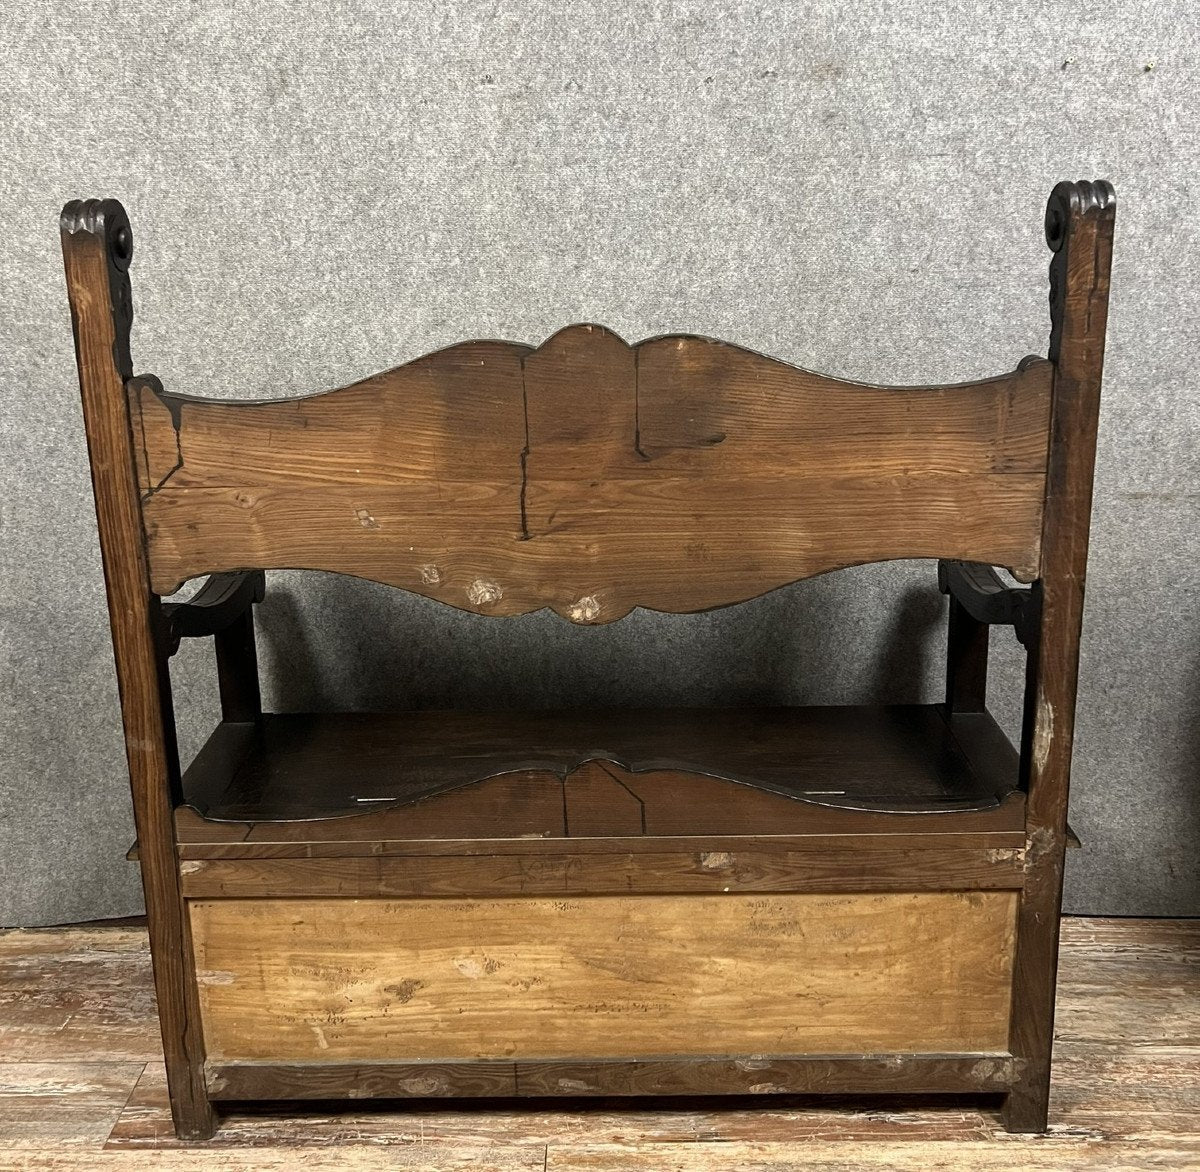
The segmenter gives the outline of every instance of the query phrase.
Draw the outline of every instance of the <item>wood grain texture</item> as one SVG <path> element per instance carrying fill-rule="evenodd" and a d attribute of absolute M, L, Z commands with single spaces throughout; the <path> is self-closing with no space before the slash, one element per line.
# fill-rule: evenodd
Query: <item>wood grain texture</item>
<path fill-rule="evenodd" d="M 148 946 L 143 927 L 96 927 L 0 932 L 0 999 L 5 1015 L 0 1051 L 16 1056 L 4 1070 L 15 1126 L 0 1145 L 0 1168 L 72 1170 L 222 1168 L 542 1168 L 544 1162 L 565 1166 L 725 1169 L 733 1167 L 931 1169 L 1187 1168 L 1200 1161 L 1200 921 L 1066 919 L 1064 923 L 1049 1135 L 1007 1135 L 985 1098 L 889 1096 L 844 1098 L 785 1095 L 709 1098 L 511 1100 L 301 1103 L 271 1108 L 226 1103 L 221 1128 L 203 1151 L 175 1136 L 163 1067 L 141 1060 L 158 1052 Z M 106 1146 L 97 1137 L 110 1092 L 129 1096 Z M 101 1076 L 79 1070 L 91 1062 L 108 1067 Z M 125 1065 L 129 1082 L 118 1090 Z"/>
<path fill-rule="evenodd" d="M 514 1148 L 498 1152 L 489 1144 L 428 1145 L 417 1140 L 406 1146 L 389 1146 L 386 1150 L 354 1149 L 349 1157 L 346 1150 L 301 1149 L 288 1148 L 279 1152 L 262 1147 L 248 1152 L 223 1150 L 217 1163 L 208 1152 L 182 1149 L 170 1153 L 86 1150 L 78 1155 L 58 1150 L 10 1153 L 0 1152 L 0 1172 L 64 1172 L 69 1169 L 97 1172 L 113 1169 L 123 1172 L 188 1172 L 216 1168 L 224 1172 L 295 1172 L 301 1165 L 306 1172 L 361 1172 L 366 1169 L 381 1172 L 432 1172 L 545 1172 L 545 1157 L 542 1148 Z M 346 1140 L 353 1143 L 352 1133 Z"/>
<path fill-rule="evenodd" d="M 795 825 L 805 805 L 939 814 L 991 808 L 1018 787 L 1018 760 L 1002 731 L 983 713 L 949 718 L 937 705 L 855 706 L 750 709 L 580 710 L 503 712 L 315 713 L 269 714 L 256 725 L 220 725 L 183 778 L 184 798 L 212 819 L 270 821 L 323 818 L 410 805 L 413 824 L 425 823 L 434 808 L 461 819 L 457 838 L 470 837 L 475 826 L 487 837 L 504 837 L 501 828 L 529 815 L 528 801 L 539 804 L 538 820 L 521 825 L 519 832 L 583 837 L 666 833 L 686 820 L 695 828 L 673 833 L 719 833 L 744 820 L 741 810 L 773 809 L 784 824 Z M 513 773 L 543 775 L 541 795 L 534 790 L 516 808 L 495 798 L 498 787 L 479 783 Z M 432 807 L 429 798 L 466 786 L 462 800 Z M 556 815 L 551 798 L 566 778 L 567 805 Z M 754 795 L 764 789 L 788 800 L 765 803 Z M 656 796 L 653 808 L 647 805 L 643 787 Z M 672 803 L 671 783 L 682 795 Z"/>
<path fill-rule="evenodd" d="M 1019 848 L 956 848 L 927 844 L 893 847 L 860 841 L 849 845 L 811 845 L 805 849 L 686 850 L 606 853 L 423 857 L 403 856 L 191 860 L 181 863 L 181 887 L 187 898 L 247 898 L 332 897 L 370 898 L 547 895 L 826 892 L 1013 890 L 1024 884 L 1024 851 Z"/>
<path fill-rule="evenodd" d="M 119 1117 L 145 1063 L 91 1061 L 81 1062 L 0 1062 L 0 1151 L 85 1146 L 93 1150 L 102 1145 Z"/>
<path fill-rule="evenodd" d="M 458 1145 L 490 1140 L 498 1151 L 529 1146 L 558 1148 L 612 1142 L 618 1138 L 634 1150 L 644 1144 L 704 1144 L 713 1151 L 714 1167 L 721 1167 L 719 1152 L 731 1143 L 748 1140 L 770 1141 L 811 1159 L 820 1143 L 880 1144 L 888 1140 L 937 1142 L 941 1145 L 992 1137 L 997 1131 L 994 1115 L 979 1096 L 968 1099 L 938 1095 L 919 1097 L 870 1096 L 853 1100 L 864 1110 L 846 1111 L 847 1100 L 834 1096 L 759 1095 L 729 1097 L 555 1097 L 553 1102 L 407 1098 L 401 1103 L 342 1102 L 334 1113 L 325 1102 L 296 1100 L 269 1114 L 227 1100 L 221 1128 L 211 1145 L 223 1152 L 240 1148 L 337 1146 L 349 1160 L 370 1147 L 426 1142 L 452 1150 Z M 107 1144 L 112 1151 L 177 1148 L 165 1109 L 165 1081 L 160 1068 L 150 1064 L 144 1072 Z"/>
<path fill-rule="evenodd" d="M 807 576 L 866 561 L 939 556 L 1000 564 L 1028 577 L 1037 572 L 1048 433 L 1051 364 L 1035 361 L 1012 373 L 978 383 L 932 388 L 877 388 L 816 375 L 736 347 L 696 337 L 660 337 L 632 347 L 600 326 L 567 327 L 536 349 L 499 342 L 464 343 L 337 391 L 301 400 L 239 403 L 165 396 L 154 379 L 132 380 L 129 391 L 142 479 L 142 505 L 153 583 L 166 594 L 188 577 L 216 570 L 289 567 L 341 571 L 402 587 L 480 614 L 515 615 L 548 606 L 577 623 L 611 622 L 638 605 L 664 611 L 693 611 L 737 602 Z"/>
<path fill-rule="evenodd" d="M 391 884 L 473 882 L 525 883 L 622 883 L 622 890 L 654 889 L 659 882 L 708 882 L 695 872 L 698 857 L 732 853 L 731 881 L 786 883 L 789 852 L 805 852 L 811 864 L 795 875 L 796 882 L 885 884 L 908 855 L 913 889 L 943 882 L 954 889 L 973 873 L 983 887 L 1016 884 L 1025 851 L 1024 795 L 1016 790 L 983 810 L 955 803 L 955 778 L 979 792 L 1002 792 L 1017 775 L 1016 752 L 988 714 L 960 714 L 949 721 L 953 752 L 935 752 L 938 715 L 895 710 L 887 720 L 875 710 L 828 709 L 778 713 L 641 713 L 313 715 L 267 718 L 262 728 L 222 724 L 189 771 L 184 784 L 196 803 L 242 821 L 213 821 L 183 807 L 175 813 L 180 860 L 313 860 L 306 883 Z M 408 801 L 409 786 L 425 786 L 441 769 L 467 767 L 466 777 L 491 771 L 510 743 L 549 757 L 560 744 L 601 744 L 615 730 L 641 748 L 685 743 L 688 728 L 708 734 L 722 720 L 726 736 L 752 743 L 760 759 L 775 756 L 793 780 L 793 793 L 831 790 L 924 797 L 917 807 L 940 809 L 935 817 L 826 806 L 827 797 L 804 800 L 715 777 L 666 769 L 634 773 L 607 760 L 587 763 L 564 776 L 524 769 Z M 263 819 L 270 812 L 318 813 L 361 809 L 354 795 L 366 795 L 368 813 L 294 821 Z M 444 858 L 426 871 L 405 869 L 382 859 Z M 205 882 L 207 867 L 184 867 L 184 883 Z M 256 872 L 265 883 L 304 868 L 265 869 Z M 808 741 L 791 736 L 807 722 L 824 734 Z M 376 860 L 368 873 L 354 859 Z"/>
<path fill-rule="evenodd" d="M 540 898 L 480 900 L 230 900 L 189 902 L 209 1059 L 310 1060 L 631 1057 L 654 1055 L 1004 1052 L 1007 1042 L 1015 897 L 1013 892 L 827 895 Z"/>
<path fill-rule="evenodd" d="M 562 797 L 557 780 L 544 774 L 513 774 L 438 796 L 412 806 L 353 817 L 301 822 L 211 822 L 182 807 L 177 816 L 180 860 L 233 859 L 247 860 L 441 856 L 466 858 L 562 855 L 567 848 L 572 856 L 653 854 L 662 851 L 775 851 L 820 843 L 854 849 L 995 849 L 1024 854 L 1024 795 L 1010 795 L 1000 806 L 984 811 L 953 812 L 932 817 L 838 810 L 792 802 L 794 809 L 776 812 L 791 816 L 775 825 L 765 821 L 772 811 L 768 802 L 739 803 L 726 824 L 718 824 L 719 807 L 688 811 L 686 801 L 706 799 L 705 784 L 680 785 L 680 775 L 665 773 L 639 776 L 641 790 L 676 830 L 668 834 L 565 840 L 560 827 L 524 835 L 518 831 L 528 820 L 511 816 L 492 826 L 463 827 L 447 820 L 448 808 L 500 805 L 505 794 L 530 803 L 530 813 L 562 814 Z M 707 824 L 716 827 L 708 834 L 699 828 Z M 729 784 L 705 778 L 715 786 Z"/>
<path fill-rule="evenodd" d="M 944 1055 L 933 1054 L 850 1056 L 765 1057 L 760 1055 L 626 1060 L 511 1061 L 491 1059 L 455 1062 L 210 1062 L 207 1082 L 210 1096 L 219 1100 L 276 1100 L 358 1098 L 389 1098 L 667 1096 L 727 1094 L 757 1095 L 869 1093 L 982 1094 L 1007 1090 L 1012 1080 L 1012 1058 L 999 1053 Z"/>
<path fill-rule="evenodd" d="M 1014 1130 L 1040 1131 L 1047 1125 L 1056 967 L 1081 633 L 1116 203 L 1111 185 L 1102 181 L 1058 184 L 1049 200 L 1046 218 L 1046 239 L 1052 250 L 1050 357 L 1054 364 L 1051 447 L 1042 544 L 1042 576 L 1032 587 L 1031 607 L 1040 620 L 1027 637 L 1028 659 L 1021 762 L 1024 787 L 1028 794 L 1028 883 L 1022 897 L 1011 1048 L 1022 1061 L 1020 1082 L 1008 1098 L 1005 1118 Z"/>
<path fill-rule="evenodd" d="M 108 926 L 94 929 L 0 931 L 0 1053 L 7 1062 L 84 1063 L 97 1060 L 132 1064 L 162 1059 L 162 1047 L 156 1014 L 149 944 L 144 926 L 129 928 Z"/>
<path fill-rule="evenodd" d="M 1015 373 L 961 387 L 891 388 L 844 384 L 708 339 L 669 336 L 632 347 L 599 326 L 571 326 L 537 348 L 470 342 L 314 399 L 253 404 L 181 399 L 133 373 L 129 354 L 131 234 L 120 204 L 96 200 L 63 209 L 63 242 L 113 630 L 173 1117 L 180 1136 L 207 1137 L 214 1121 L 207 1093 L 247 1074 L 291 1093 L 311 1063 L 348 1063 L 320 1078 L 348 1095 L 422 1076 L 432 1056 L 474 1089 L 577 1082 L 599 1095 L 702 1083 L 741 1053 L 782 1063 L 929 1056 L 1009 1060 L 987 1085 L 1009 1087 L 1003 1119 L 1016 1132 L 1046 1126 L 1067 793 L 1114 205 L 1107 183 L 1059 184 L 1048 205 L 1052 320 L 1049 360 L 1025 359 Z M 987 636 L 968 593 L 954 592 L 946 708 L 820 719 L 801 739 L 749 723 L 732 730 L 694 713 L 667 729 L 574 725 L 558 741 L 483 726 L 456 737 L 443 721 L 424 746 L 365 722 L 359 739 L 307 717 L 262 717 L 249 615 L 217 639 L 224 723 L 186 779 L 179 772 L 167 668 L 171 634 L 157 594 L 198 573 L 291 567 L 359 574 L 483 614 L 520 614 L 548 606 L 575 623 L 607 623 L 637 606 L 680 612 L 726 605 L 839 566 L 918 555 L 1008 567 L 1034 585 L 1019 597 L 1029 664 L 1020 762 L 985 711 Z M 914 810 L 940 812 L 924 828 L 895 828 Z M 222 827 L 174 806 L 186 801 L 231 821 Z"/>
<path fill-rule="evenodd" d="M 634 1149 L 618 1141 L 550 1150 L 544 1172 L 661 1172 L 666 1166 L 673 1172 L 712 1172 L 716 1169 L 734 1168 L 748 1172 L 796 1172 L 800 1168 L 817 1172 L 927 1172 L 948 1157 L 937 1143 L 901 1142 L 862 1145 L 832 1142 L 816 1152 L 798 1152 L 794 1145 L 759 1141 L 746 1141 L 724 1145 L 719 1153 L 705 1151 L 701 1145 L 645 1145 Z M 1100 1152 L 1077 1143 L 1059 1143 L 1010 1149 L 989 1140 L 956 1144 L 945 1167 L 993 1172 L 1066 1172 L 1071 1169 L 1101 1168 L 1108 1172 L 1158 1172 L 1161 1168 L 1186 1169 L 1194 1167 L 1198 1151 L 1194 1144 L 1162 1142 L 1150 1157 L 1138 1141 L 1106 1144 Z"/>
<path fill-rule="evenodd" d="M 142 535 L 133 436 L 124 385 L 132 373 L 129 339 L 133 305 L 128 270 L 132 257 L 132 232 L 124 209 L 115 201 L 90 200 L 67 203 L 59 222 L 105 578 L 128 765 L 140 851 L 140 864 L 153 949 L 157 1000 L 176 1121 L 182 1135 L 210 1136 L 215 1122 L 205 1094 L 195 984 L 179 892 L 173 833 L 172 798 L 180 780 L 159 600 L 152 596 Z"/>

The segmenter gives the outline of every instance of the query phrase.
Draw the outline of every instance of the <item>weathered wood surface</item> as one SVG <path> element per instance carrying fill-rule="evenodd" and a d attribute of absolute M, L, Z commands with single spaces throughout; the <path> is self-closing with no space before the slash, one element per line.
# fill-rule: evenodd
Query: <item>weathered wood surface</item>
<path fill-rule="evenodd" d="M 227 811 L 333 808 L 355 793 L 383 799 L 384 809 L 356 816 L 287 822 L 213 822 L 185 808 L 177 813 L 181 883 L 187 897 L 396 897 L 734 892 L 830 892 L 1016 889 L 1024 882 L 1025 841 L 1022 794 L 1014 793 L 984 811 L 951 807 L 933 817 L 828 807 L 712 777 L 661 770 L 635 774 L 608 761 L 590 761 L 563 777 L 540 771 L 509 773 L 399 806 L 387 806 L 404 788 L 410 760 L 419 781 L 440 745 L 451 744 L 471 769 L 481 769 L 496 729 L 544 754 L 561 734 L 562 714 L 477 717 L 466 714 L 408 714 L 376 717 L 286 717 L 278 757 L 230 744 L 262 742 L 240 726 L 223 726 L 189 772 L 198 787 L 216 796 L 224 784 L 232 795 L 210 799 Z M 846 735 L 800 746 L 794 771 L 798 784 L 888 787 L 907 796 L 947 791 L 941 780 L 952 767 L 1015 777 L 1015 754 L 1005 740 L 998 766 L 995 747 L 976 725 L 991 718 L 970 716 L 955 722 L 968 749 L 955 767 L 923 745 L 915 763 L 894 750 L 896 728 L 924 734 L 938 716 L 831 709 L 817 711 Z M 780 713 L 765 722 L 728 712 L 727 738 L 743 737 L 769 753 L 773 736 L 786 746 L 794 714 Z M 615 713 L 610 718 L 663 735 L 655 713 Z M 700 727 L 708 713 L 663 714 L 666 744 L 678 739 L 672 715 Z M 586 722 L 582 733 L 567 721 L 568 743 L 601 743 Z"/>
<path fill-rule="evenodd" d="M 1049 460 L 1042 540 L 1043 565 L 1028 604 L 1039 621 L 1027 625 L 1028 660 L 1022 745 L 1022 786 L 1028 794 L 1028 882 L 1022 898 L 1011 1048 L 1023 1061 L 1022 1076 L 1006 1105 L 1006 1119 L 1013 1129 L 1040 1130 L 1045 1124 L 1050 1078 L 1055 972 L 1067 829 L 1067 813 L 1096 445 L 1116 210 L 1115 194 L 1107 182 L 1058 183 L 1049 200 L 1046 216 L 1046 239 L 1052 251 L 1050 357 L 1054 363 L 1052 426 L 1054 438 Z"/>
<path fill-rule="evenodd" d="M 440 792 L 470 785 L 470 797 L 438 808 L 425 800 L 407 812 L 417 825 L 439 808 L 462 817 L 458 838 L 469 838 L 477 825 L 487 838 L 503 836 L 486 828 L 536 816 L 519 833 L 560 833 L 581 837 L 671 833 L 666 824 L 690 819 L 692 826 L 674 833 L 719 833 L 745 818 L 741 811 L 771 809 L 783 825 L 794 826 L 808 816 L 805 806 L 948 813 L 990 807 L 1017 788 L 1017 754 L 988 714 L 961 714 L 949 720 L 936 705 L 859 706 L 748 709 L 586 710 L 495 712 L 330 713 L 267 715 L 259 725 L 220 725 L 186 773 L 182 787 L 189 803 L 211 819 L 263 821 L 324 818 L 410 804 Z M 571 775 L 559 820 L 547 795 L 532 791 L 512 812 L 488 797 L 498 789 L 473 783 L 514 772 Z M 762 800 L 760 788 L 800 801 Z M 651 804 L 639 796 L 644 789 L 657 795 Z M 555 777 L 547 777 L 551 789 L 562 790 Z M 588 802 L 593 791 L 603 807 Z"/>
<path fill-rule="evenodd" d="M 565 833 L 564 807 L 574 775 L 565 782 L 544 773 L 510 774 L 406 806 L 358 816 L 295 822 L 211 822 L 184 808 L 177 813 L 180 859 L 234 858 L 255 859 L 404 855 L 453 856 L 562 854 L 565 846 L 573 855 L 654 852 L 665 848 L 686 852 L 800 848 L 819 838 L 850 848 L 980 848 L 1025 851 L 1023 794 L 1013 794 L 991 810 L 946 812 L 935 817 L 846 810 L 807 805 L 746 788 L 749 798 L 728 802 L 729 782 L 664 772 L 636 776 L 637 791 L 647 809 L 658 816 L 658 833 L 614 838 L 569 837 Z M 635 780 L 619 774 L 626 785 Z"/>
<path fill-rule="evenodd" d="M 1013 1060 L 1007 1055 L 980 1053 L 801 1057 L 745 1055 L 714 1058 L 649 1058 L 633 1060 L 486 1060 L 401 1062 L 209 1062 L 208 1091 L 216 1100 L 327 1100 L 339 1098 L 433 1098 L 684 1096 L 721 1094 L 768 1095 L 810 1093 L 995 1093 L 1011 1087 Z"/>
<path fill-rule="evenodd" d="M 135 452 L 125 386 L 132 373 L 130 342 L 132 295 L 128 272 L 133 250 L 132 232 L 123 208 L 116 201 L 86 200 L 67 203 L 60 218 L 61 239 L 109 610 L 115 662 L 147 914 L 154 947 L 156 989 L 176 1119 L 182 1133 L 198 1137 L 210 1134 L 215 1120 L 205 1098 L 196 996 L 188 938 L 184 930 L 173 839 L 173 806 L 180 782 L 164 624 L 158 599 L 151 594 L 134 462 Z"/>
<path fill-rule="evenodd" d="M 803 849 L 674 850 L 654 853 L 560 854 L 425 857 L 360 855 L 346 858 L 216 859 L 184 861 L 181 865 L 181 886 L 186 898 L 288 898 L 292 897 L 407 898 L 520 895 L 584 896 L 588 895 L 805 892 L 966 891 L 1017 889 L 1023 885 L 1025 852 L 1022 848 L 913 846 L 899 847 L 860 842 L 849 846 L 811 844 Z"/>
<path fill-rule="evenodd" d="M 660 772 L 634 775 L 606 762 L 591 762 L 563 778 L 539 773 L 507 774 L 407 806 L 356 817 L 285 823 L 214 823 L 180 810 L 181 887 L 187 897 L 386 896 L 581 895 L 683 892 L 821 892 L 1016 889 L 1024 882 L 1025 845 L 1021 795 L 1013 794 L 993 810 L 944 813 L 934 818 L 823 808 L 709 777 Z"/>
<path fill-rule="evenodd" d="M 496 341 L 460 344 L 340 390 L 304 399 L 242 404 L 164 395 L 153 378 L 128 384 L 154 589 L 168 594 L 186 579 L 209 571 L 289 567 L 345 572 L 402 587 L 479 614 L 514 615 L 548 606 L 577 623 L 609 622 L 638 605 L 664 611 L 693 611 L 740 601 L 813 574 L 867 561 L 940 556 L 1007 566 L 1027 578 L 1037 573 L 1049 429 L 1051 365 L 1040 359 L 986 382 L 934 388 L 880 388 L 819 376 L 733 346 L 695 337 L 660 337 L 632 347 L 602 327 L 581 324 L 561 331 L 536 349 Z"/>
<path fill-rule="evenodd" d="M 143 1062 L 108 1062 L 91 1060 L 75 1062 L 0 1062 L 0 1154 L 5 1150 L 84 1146 L 93 1151 L 104 1143 L 130 1096 L 130 1089 L 146 1068 Z"/>
<path fill-rule="evenodd" d="M 726 895 L 448 900 L 239 899 L 189 902 L 208 1061 L 626 1057 L 644 1055 L 757 1055 L 1004 1052 L 1007 1044 L 1015 897 L 1013 892 L 848 895 Z"/>
<path fill-rule="evenodd" d="M 490 1144 L 461 1144 L 452 1148 L 415 1141 L 410 1146 L 383 1150 L 357 1149 L 349 1163 L 345 1152 L 319 1149 L 289 1148 L 285 1150 L 257 1149 L 250 1152 L 222 1151 L 218 1163 L 211 1153 L 199 1150 L 173 1152 L 165 1156 L 159 1152 L 86 1151 L 79 1156 L 62 1151 L 40 1151 L 16 1153 L 13 1162 L 7 1162 L 0 1153 L 0 1172 L 59 1172 L 66 1169 L 85 1169 L 90 1172 L 112 1169 L 152 1172 L 169 1169 L 220 1169 L 225 1172 L 297 1172 L 298 1167 L 308 1172 L 349 1172 L 356 1169 L 377 1169 L 381 1172 L 402 1172 L 408 1168 L 418 1172 L 478 1172 L 546 1172 L 544 1151 L 535 1148 L 496 1150 Z"/>
<path fill-rule="evenodd" d="M 732 1168 L 901 1169 L 1134 1169 L 1187 1168 L 1200 1163 L 1200 921 L 1067 920 L 1063 927 L 1050 1132 L 1046 1137 L 1005 1134 L 992 1107 L 976 1100 L 901 1098 L 822 1100 L 791 1096 L 724 1099 L 597 1100 L 545 1103 L 415 1101 L 404 1104 L 307 1104 L 267 1111 L 236 1107 L 201 1150 L 175 1138 L 158 1049 L 145 931 L 137 928 L 53 929 L 0 933 L 0 1051 L 5 1057 L 0 1095 L 0 1168 L 92 1172 L 113 1169 L 314 1169 L 470 1168 L 475 1171 L 589 1167 L 599 1170 L 686 1168 L 706 1172 Z M 102 1120 L 116 1121 L 103 1151 Z"/>
<path fill-rule="evenodd" d="M 162 1059 L 147 936 L 144 928 L 81 928 L 0 932 L 0 1060 L 11 1062 L 86 1062 L 94 1060 L 140 1062 Z"/>

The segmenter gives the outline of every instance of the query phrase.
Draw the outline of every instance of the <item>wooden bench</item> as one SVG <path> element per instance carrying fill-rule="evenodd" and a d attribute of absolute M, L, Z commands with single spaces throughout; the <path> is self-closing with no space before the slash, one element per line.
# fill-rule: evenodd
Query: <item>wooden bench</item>
<path fill-rule="evenodd" d="M 1010 1130 L 1046 1127 L 1057 945 L 1079 641 L 1115 202 L 1106 182 L 1056 186 L 1045 219 L 1052 254 L 1050 350 L 1004 375 L 961 385 L 896 389 L 841 382 L 706 338 L 662 337 L 631 346 L 600 326 L 572 325 L 535 348 L 500 342 L 466 342 L 325 395 L 253 403 L 177 396 L 131 366 L 130 222 L 116 201 L 74 201 L 63 210 L 62 229 L 171 1099 L 180 1136 L 211 1136 L 215 1102 L 244 1099 L 813 1092 L 947 1092 L 1003 1095 Z M 636 606 L 683 613 L 736 603 L 816 573 L 893 558 L 936 558 L 950 611 L 944 704 L 737 710 L 265 714 L 260 707 L 252 614 L 268 569 L 293 568 L 359 575 L 483 615 L 517 615 L 548 606 L 574 624 L 615 622 Z M 190 768 L 181 772 L 174 740 L 169 660 L 183 637 L 213 637 L 224 717 Z M 1017 752 L 985 708 L 989 627 L 1009 625 L 1029 653 L 1024 732 Z M 209 580 L 188 603 L 162 600 L 204 574 Z"/>

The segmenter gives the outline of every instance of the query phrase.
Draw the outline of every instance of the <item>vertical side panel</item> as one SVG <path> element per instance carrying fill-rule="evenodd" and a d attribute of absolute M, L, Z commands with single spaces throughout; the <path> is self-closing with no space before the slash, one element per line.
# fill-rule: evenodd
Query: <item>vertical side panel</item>
<path fill-rule="evenodd" d="M 1004 1118 L 1011 1131 L 1041 1131 L 1046 1127 L 1069 782 L 1099 407 L 1116 201 L 1107 182 L 1060 183 L 1051 194 L 1046 217 L 1046 239 L 1054 254 L 1051 269 L 1052 330 L 1049 356 L 1055 365 L 1051 421 L 1051 444 L 1042 540 L 1042 576 L 1033 586 L 1034 601 L 1040 605 L 1041 623 L 1029 649 L 1022 765 L 1027 791 L 1027 885 L 1021 899 L 1011 1048 L 1022 1074 L 1007 1100 Z"/>
<path fill-rule="evenodd" d="M 62 241 L 110 615 L 151 942 L 156 991 L 174 1120 L 180 1137 L 207 1138 L 215 1125 L 202 1078 L 203 1052 L 193 968 L 178 884 L 170 793 L 178 773 L 165 664 L 157 646 L 139 509 L 136 462 L 124 385 L 131 372 L 129 333 L 132 314 L 128 268 L 132 255 L 132 235 L 125 211 L 117 201 L 75 201 L 65 206 L 61 219 Z"/>

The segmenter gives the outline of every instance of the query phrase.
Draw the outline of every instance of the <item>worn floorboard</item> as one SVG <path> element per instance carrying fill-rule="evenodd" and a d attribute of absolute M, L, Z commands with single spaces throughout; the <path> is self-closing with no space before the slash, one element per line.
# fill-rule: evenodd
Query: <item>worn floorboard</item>
<path fill-rule="evenodd" d="M 472 1169 L 476 1172 L 591 1170 L 598 1172 L 708 1172 L 715 1169 L 922 1170 L 1200 1168 L 1200 921 L 1068 919 L 1064 926 L 1051 1132 L 1045 1138 L 1003 1133 L 994 1103 L 966 1100 L 760 1098 L 644 1101 L 415 1103 L 346 1106 L 310 1104 L 233 1111 L 209 1145 L 180 1144 L 172 1133 L 158 1043 L 144 930 L 134 925 L 0 932 L 0 1169 L 297 1169 Z"/>

